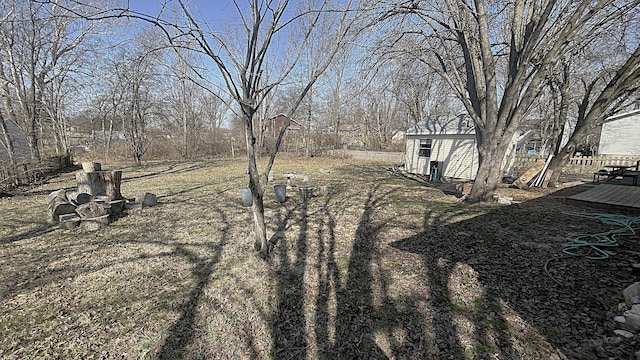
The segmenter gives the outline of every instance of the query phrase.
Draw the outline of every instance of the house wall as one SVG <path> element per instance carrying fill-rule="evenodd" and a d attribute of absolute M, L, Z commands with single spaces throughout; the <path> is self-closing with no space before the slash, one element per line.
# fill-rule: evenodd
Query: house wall
<path fill-rule="evenodd" d="M 407 171 L 411 173 L 426 175 L 430 174 L 429 165 L 431 161 L 443 162 L 443 169 L 440 169 L 442 176 L 449 177 L 467 179 L 474 179 L 477 173 L 478 165 L 477 153 L 475 141 L 475 135 L 471 134 L 465 135 L 416 135 L 408 136 L 406 144 L 405 166 Z M 431 155 L 429 158 L 419 157 L 419 141 L 424 138 L 429 138 L 433 139 Z"/>
<path fill-rule="evenodd" d="M 14 155 L 17 162 L 24 162 L 30 159 L 30 152 L 27 137 L 24 132 L 17 127 L 12 121 L 6 120 L 7 130 L 11 138 L 14 149 Z M 0 141 L 0 163 L 9 163 L 9 156 L 6 149 L 4 142 L 4 136 Z"/>
<path fill-rule="evenodd" d="M 637 114 L 603 123 L 598 153 L 602 155 L 627 155 L 640 156 L 640 114 Z"/>
<path fill-rule="evenodd" d="M 406 140 L 405 165 L 405 170 L 410 173 L 416 174 L 429 175 L 429 164 L 430 158 L 419 157 L 419 143 L 421 138 L 428 138 L 425 136 L 408 136 Z"/>

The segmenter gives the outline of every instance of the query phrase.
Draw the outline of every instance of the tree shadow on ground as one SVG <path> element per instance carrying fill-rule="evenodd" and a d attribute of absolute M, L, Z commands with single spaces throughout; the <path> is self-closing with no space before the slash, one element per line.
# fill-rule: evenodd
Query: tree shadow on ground
<path fill-rule="evenodd" d="M 632 282 L 631 257 L 599 263 L 577 259 L 557 263 L 552 270 L 563 275 L 563 287 L 556 285 L 543 271 L 546 260 L 560 254 L 561 247 L 572 234 L 601 232 L 610 228 L 605 225 L 580 220 L 566 212 L 594 210 L 565 205 L 563 191 L 510 206 L 469 206 L 454 212 L 424 210 L 424 231 L 408 238 L 390 240 L 388 231 L 395 226 L 396 218 L 383 210 L 394 196 L 393 192 L 373 184 L 366 194 L 348 258 L 340 252 L 337 230 L 337 213 L 343 210 L 329 206 L 336 193 L 330 194 L 310 212 L 310 204 L 305 203 L 279 212 L 278 234 L 296 224 L 300 228 L 294 241 L 288 241 L 281 233 L 275 250 L 277 279 L 277 309 L 272 326 L 273 358 L 299 358 L 312 357 L 338 359 L 364 358 L 369 359 L 505 359 L 528 358 L 563 359 L 632 358 L 634 345 L 608 340 L 612 334 L 611 310 L 616 309 L 623 289 Z M 415 288 L 399 293 L 394 290 L 394 283 L 408 280 Z"/>
<path fill-rule="evenodd" d="M 36 228 L 28 230 L 24 232 L 11 236 L 3 238 L 0 238 L 0 245 L 3 245 L 40 236 L 49 233 L 59 228 L 55 225 L 49 224 L 42 224 Z"/>
<path fill-rule="evenodd" d="M 437 337 L 436 344 L 440 356 L 511 359 L 515 358 L 582 359 L 615 358 L 631 358 L 633 354 L 631 347 L 608 340 L 613 334 L 612 312 L 622 300 L 622 290 L 634 281 L 631 272 L 631 258 L 622 257 L 601 262 L 578 259 L 572 259 L 556 263 L 553 271 L 562 276 L 564 286 L 557 286 L 543 271 L 546 260 L 559 255 L 562 246 L 569 236 L 578 233 L 593 233 L 608 230 L 607 226 L 571 216 L 568 212 L 577 211 L 597 212 L 589 208 L 578 208 L 566 205 L 561 191 L 548 196 L 509 206 L 499 207 L 485 214 L 453 223 L 450 218 L 425 211 L 425 223 L 434 224 L 420 234 L 392 243 L 391 247 L 421 256 L 431 290 L 430 303 L 436 314 L 433 325 Z M 569 195 L 576 192 L 571 189 L 567 189 Z"/>
<path fill-rule="evenodd" d="M 181 305 L 180 316 L 178 320 L 168 329 L 167 334 L 158 351 L 157 359 L 179 359 L 184 357 L 190 341 L 195 334 L 196 328 L 196 323 L 197 309 L 205 290 L 211 279 L 215 266 L 220 260 L 224 246 L 227 244 L 230 225 L 225 213 L 215 206 L 214 211 L 218 213 L 224 225 L 221 238 L 218 242 L 214 244 L 210 243 L 209 248 L 213 253 L 205 256 L 200 256 L 195 252 L 186 247 L 178 245 L 176 251 L 195 265 L 193 271 L 196 277 L 196 284 L 189 293 L 185 302 Z"/>
<path fill-rule="evenodd" d="M 368 191 L 357 226 L 353 247 L 349 250 L 347 269 L 341 269 L 337 237 L 337 217 L 329 204 L 338 192 L 329 193 L 324 199 L 319 210 L 309 215 L 306 201 L 280 215 L 276 234 L 290 227 L 290 223 L 297 222 L 301 228 L 295 243 L 287 244 L 283 235 L 278 235 L 277 260 L 278 288 L 277 293 L 278 305 L 272 329 L 275 358 L 303 358 L 311 356 L 335 359 L 349 358 L 384 359 L 399 353 L 410 354 L 416 358 L 424 358 L 427 354 L 421 335 L 424 324 L 416 311 L 416 299 L 408 297 L 399 304 L 386 295 L 390 290 L 379 257 L 381 235 L 393 218 L 377 218 L 376 212 L 379 207 L 386 206 L 387 199 L 394 190 L 384 192 L 378 184 Z M 375 341 L 376 334 L 390 334 L 394 331 L 405 331 L 408 340 L 391 344 L 395 352 L 387 355 Z M 374 291 L 383 299 L 382 304 L 375 304 Z M 310 234 L 315 229 L 317 237 Z M 313 304 L 305 304 L 312 298 Z M 315 244 L 308 242 L 313 239 Z"/>

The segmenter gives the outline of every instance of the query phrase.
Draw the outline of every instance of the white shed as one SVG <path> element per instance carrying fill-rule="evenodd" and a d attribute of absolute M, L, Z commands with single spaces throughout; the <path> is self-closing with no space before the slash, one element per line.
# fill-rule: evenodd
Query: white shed
<path fill-rule="evenodd" d="M 466 114 L 455 117 L 432 116 L 420 124 L 409 129 L 406 134 L 405 170 L 411 173 L 431 176 L 432 169 L 437 168 L 437 175 L 434 171 L 436 178 L 445 177 L 474 180 L 477 173 L 478 165 L 478 159 L 474 126 L 472 121 Z"/>
<path fill-rule="evenodd" d="M 602 126 L 598 153 L 602 155 L 621 155 L 640 156 L 640 110 L 633 111 L 617 115 L 606 119 Z"/>

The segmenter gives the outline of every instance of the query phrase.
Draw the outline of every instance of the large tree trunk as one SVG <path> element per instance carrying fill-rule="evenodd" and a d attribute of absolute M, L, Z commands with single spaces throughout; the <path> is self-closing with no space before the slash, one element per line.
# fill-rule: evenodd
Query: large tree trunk
<path fill-rule="evenodd" d="M 501 182 L 503 175 L 503 170 L 502 165 L 509 146 L 511 138 L 505 135 L 501 136 L 495 135 L 491 137 L 477 136 L 478 146 L 478 157 L 479 165 L 477 174 L 471 191 L 467 198 L 469 202 L 487 201 L 491 199 L 496 189 Z"/>

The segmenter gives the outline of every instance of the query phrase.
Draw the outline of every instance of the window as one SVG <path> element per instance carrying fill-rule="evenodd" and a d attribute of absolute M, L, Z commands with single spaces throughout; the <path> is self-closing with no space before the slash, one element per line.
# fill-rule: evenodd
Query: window
<path fill-rule="evenodd" d="M 430 157 L 431 153 L 432 143 L 432 139 L 420 139 L 419 152 L 419 157 Z"/>

